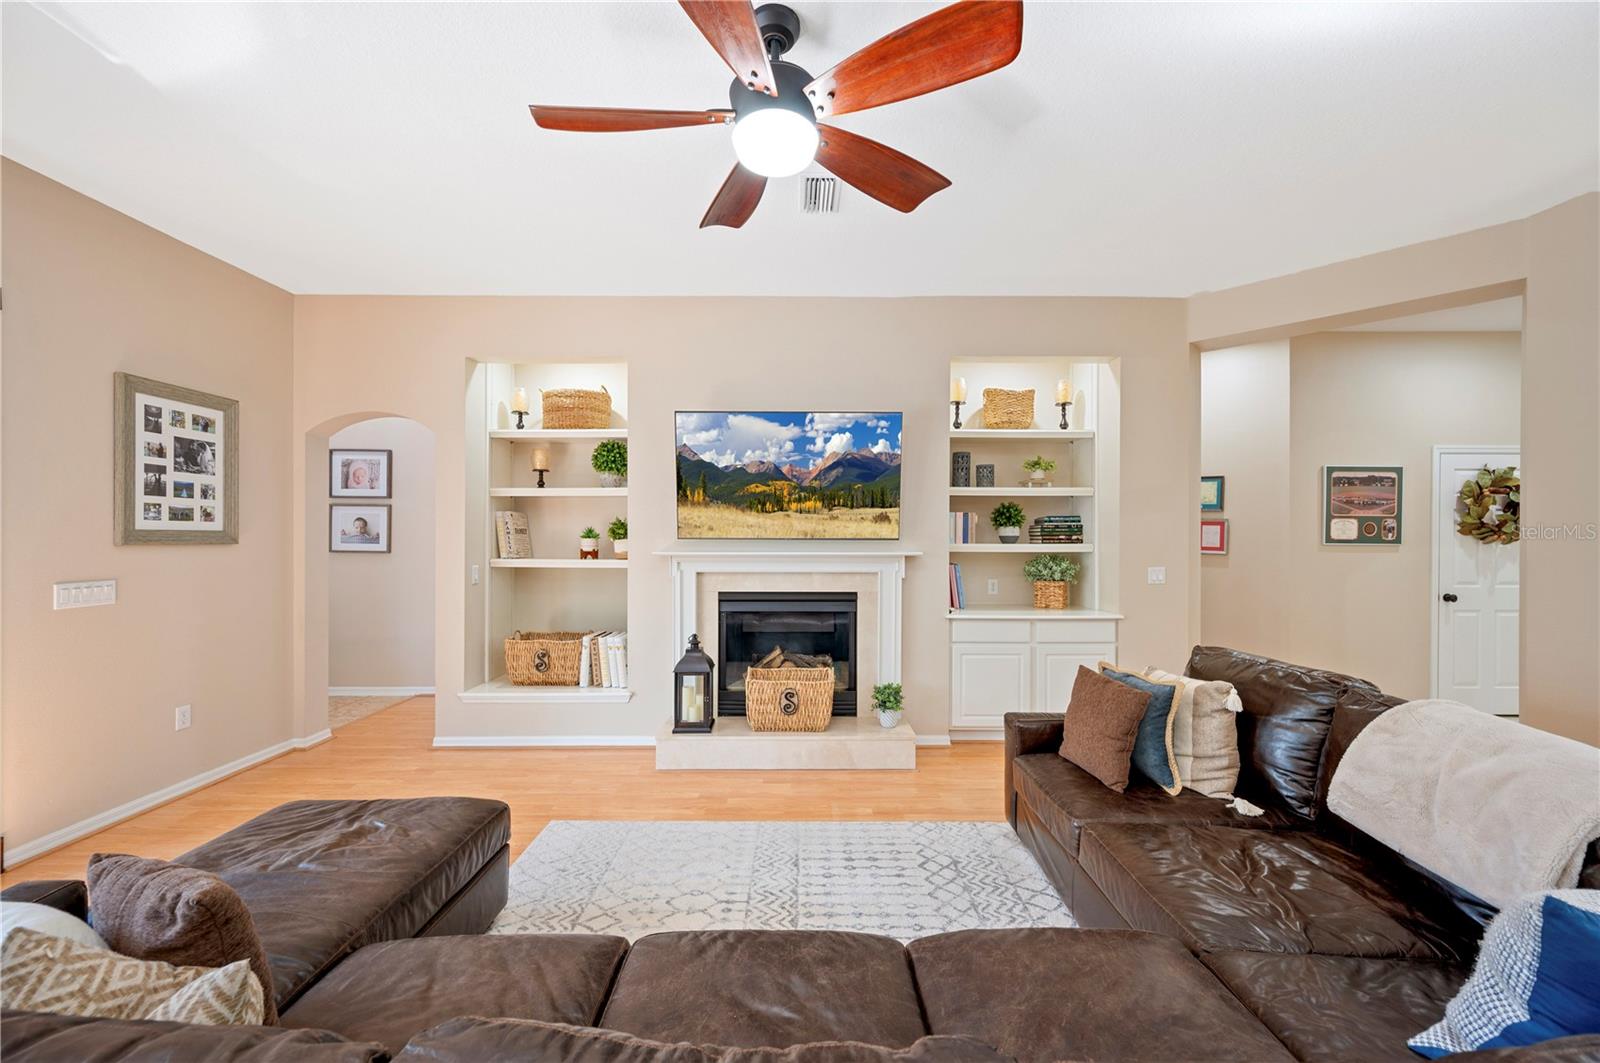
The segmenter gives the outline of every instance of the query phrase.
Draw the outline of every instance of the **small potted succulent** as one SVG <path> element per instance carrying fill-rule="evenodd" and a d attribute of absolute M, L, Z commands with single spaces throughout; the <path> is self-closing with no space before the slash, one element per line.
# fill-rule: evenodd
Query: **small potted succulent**
<path fill-rule="evenodd" d="M 1080 569 L 1078 563 L 1062 554 L 1041 554 L 1030 559 L 1023 565 L 1025 577 L 1033 583 L 1035 609 L 1066 609 L 1069 604 L 1069 585 L 1078 580 Z"/>
<path fill-rule="evenodd" d="M 599 537 L 596 530 L 591 526 L 585 528 L 580 534 L 580 559 L 599 559 Z"/>
<path fill-rule="evenodd" d="M 901 683 L 880 683 L 873 688 L 873 706 L 877 713 L 880 725 L 886 729 L 891 729 L 897 726 L 903 714 L 903 692 Z"/>
<path fill-rule="evenodd" d="M 1014 502 L 1006 501 L 996 506 L 991 513 L 991 523 L 995 529 L 1001 542 L 1013 545 L 1019 541 L 1025 514 L 1021 507 Z"/>
<path fill-rule="evenodd" d="M 600 475 L 602 486 L 612 488 L 625 486 L 628 463 L 627 443 L 622 440 L 605 440 L 598 444 L 592 455 L 592 466 Z"/>
<path fill-rule="evenodd" d="M 620 559 L 626 559 L 628 555 L 628 524 L 624 518 L 619 517 L 612 520 L 608 526 L 607 535 L 612 540 L 614 555 Z"/>
<path fill-rule="evenodd" d="M 1029 473 L 1030 484 L 1041 485 L 1045 480 L 1046 474 L 1054 470 L 1057 464 L 1054 460 L 1048 459 L 1039 454 L 1024 461 L 1021 466 Z"/>

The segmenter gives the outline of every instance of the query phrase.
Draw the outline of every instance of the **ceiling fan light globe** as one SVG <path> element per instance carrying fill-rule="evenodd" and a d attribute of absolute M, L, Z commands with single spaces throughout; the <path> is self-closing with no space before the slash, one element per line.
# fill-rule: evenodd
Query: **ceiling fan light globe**
<path fill-rule="evenodd" d="M 795 111 L 780 107 L 767 107 L 742 115 L 735 124 L 732 133 L 732 143 L 740 164 L 750 171 L 765 177 L 786 177 L 800 173 L 814 161 L 819 144 L 819 134 L 815 123 Z"/>

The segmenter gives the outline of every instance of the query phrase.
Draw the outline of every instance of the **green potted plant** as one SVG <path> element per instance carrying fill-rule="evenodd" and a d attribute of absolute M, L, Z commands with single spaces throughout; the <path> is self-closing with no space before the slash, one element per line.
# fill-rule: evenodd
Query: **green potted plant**
<path fill-rule="evenodd" d="M 1025 515 L 1021 507 L 1014 502 L 1008 501 L 999 504 L 991 511 L 991 523 L 995 529 L 1002 543 L 1015 544 L 1019 540 Z"/>
<path fill-rule="evenodd" d="M 1053 460 L 1045 458 L 1041 455 L 1037 455 L 1024 461 L 1021 466 L 1029 473 L 1030 482 L 1036 485 L 1044 482 L 1046 474 L 1054 470 L 1058 464 Z"/>
<path fill-rule="evenodd" d="M 628 555 L 628 524 L 624 518 L 618 517 L 610 522 L 607 532 L 608 536 L 613 542 L 613 550 L 616 557 L 620 559 L 626 559 Z"/>
<path fill-rule="evenodd" d="M 1069 585 L 1079 579 L 1080 567 L 1077 562 L 1062 554 L 1041 554 L 1029 559 L 1023 567 L 1025 576 L 1033 583 L 1035 609 L 1066 609 L 1069 603 Z"/>
<path fill-rule="evenodd" d="M 602 487 L 625 487 L 628 462 L 627 442 L 613 439 L 600 442 L 592 453 L 592 466 L 600 475 Z"/>
<path fill-rule="evenodd" d="M 880 725 L 888 730 L 897 726 L 903 714 L 903 692 L 901 683 L 879 683 L 873 689 L 873 705 L 878 715 Z"/>
<path fill-rule="evenodd" d="M 580 559 L 599 559 L 599 537 L 597 531 L 590 525 L 580 533 Z"/>

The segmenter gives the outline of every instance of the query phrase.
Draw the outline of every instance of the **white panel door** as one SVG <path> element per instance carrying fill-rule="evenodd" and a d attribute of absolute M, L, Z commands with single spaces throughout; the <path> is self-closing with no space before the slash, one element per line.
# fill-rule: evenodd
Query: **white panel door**
<path fill-rule="evenodd" d="M 1060 645 L 1041 644 L 1035 647 L 1035 675 L 1033 712 L 1062 713 L 1066 711 L 1079 666 L 1097 671 L 1100 662 L 1115 663 L 1115 645 L 1064 644 Z"/>
<path fill-rule="evenodd" d="M 1521 466 L 1517 448 L 1487 447 L 1477 450 L 1437 449 L 1434 484 L 1435 556 L 1436 565 L 1434 695 L 1500 715 L 1516 715 L 1519 710 L 1519 652 L 1520 560 L 1521 544 L 1486 544 L 1456 531 L 1456 498 L 1463 482 L 1484 467 Z"/>
<path fill-rule="evenodd" d="M 959 643 L 952 645 L 952 727 L 1002 728 L 1004 713 L 1029 711 L 1029 670 L 1030 650 L 1027 644 Z"/>

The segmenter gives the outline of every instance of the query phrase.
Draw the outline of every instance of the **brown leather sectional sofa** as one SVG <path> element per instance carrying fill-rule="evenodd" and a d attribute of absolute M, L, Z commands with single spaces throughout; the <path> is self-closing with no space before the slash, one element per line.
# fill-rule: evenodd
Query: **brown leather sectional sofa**
<path fill-rule="evenodd" d="M 1064 717 L 1051 714 L 1009 714 L 1006 719 L 1006 815 L 1084 927 L 1136 929 L 1168 936 L 1183 944 L 1291 1051 L 1302 1060 L 1416 1060 L 1405 1040 L 1437 1021 L 1469 972 L 1491 907 L 1409 862 L 1330 813 L 1325 801 L 1332 774 L 1350 743 L 1368 722 L 1400 701 L 1364 680 L 1222 648 L 1195 647 L 1185 674 L 1233 683 L 1245 708 L 1238 721 L 1242 769 L 1236 793 L 1266 810 L 1253 818 L 1189 790 L 1170 798 L 1147 780 L 1118 795 L 1058 754 Z M 1600 863 L 1592 849 L 1583 884 L 1600 887 Z M 1585 1049 L 1600 1059 L 1600 1038 Z"/>
<path fill-rule="evenodd" d="M 546 1063 L 986 1063 L 1017 1061 L 1252 1061 L 1411 1058 L 1403 1039 L 1435 1020 L 1467 970 L 1483 908 L 1370 846 L 1324 811 L 1319 784 L 1362 721 L 1389 705 L 1369 684 L 1225 651 L 1196 649 L 1192 672 L 1235 681 L 1245 701 L 1246 774 L 1239 791 L 1270 810 L 1254 820 L 1227 811 L 1220 801 L 1134 789 L 1118 796 L 1059 757 L 1061 716 L 1007 718 L 1006 812 L 1085 925 L 1099 928 L 970 930 L 901 943 L 872 935 L 817 931 L 710 931 L 654 934 L 634 942 L 601 935 L 483 935 L 506 900 L 509 810 L 500 802 L 463 798 L 294 803 L 275 809 L 176 859 L 222 876 L 248 904 L 271 964 L 280 1027 L 216 1027 L 13 1012 L 0 1014 L 0 1054 L 8 1063 L 221 1060 L 237 1063 Z M 1600 1059 L 1600 1038 L 1575 1038 L 1539 1047 L 1459 1057 L 1503 1063 Z M 3 895 L 89 914 L 83 882 L 23 883 Z"/>

